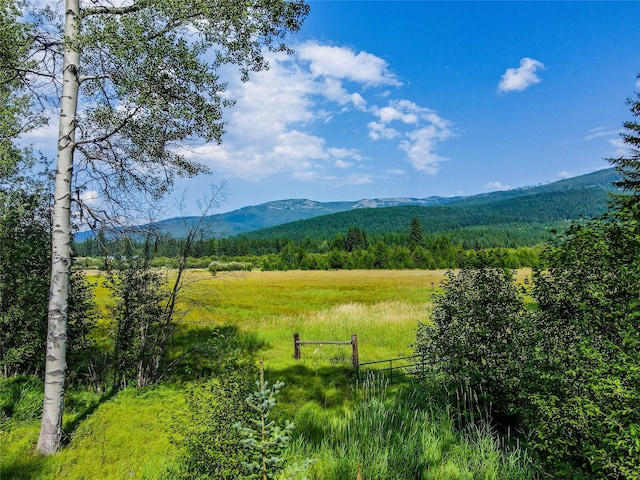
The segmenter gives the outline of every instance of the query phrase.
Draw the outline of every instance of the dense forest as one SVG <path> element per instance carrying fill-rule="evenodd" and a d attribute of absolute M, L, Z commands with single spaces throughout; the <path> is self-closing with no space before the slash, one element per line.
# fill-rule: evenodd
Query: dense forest
<path fill-rule="evenodd" d="M 295 240 L 330 238 L 344 231 L 350 226 L 366 230 L 371 237 L 393 233 L 405 232 L 413 217 L 419 220 L 425 233 L 430 234 L 457 231 L 472 227 L 514 225 L 516 230 L 526 224 L 532 225 L 528 232 L 532 237 L 527 244 L 532 245 L 538 243 L 541 237 L 539 232 L 536 236 L 535 231 L 546 225 L 555 225 L 559 222 L 598 216 L 606 210 L 609 189 L 595 187 L 522 196 L 486 203 L 479 201 L 421 207 L 417 206 L 407 206 L 372 209 L 358 209 L 286 224 L 245 234 L 250 238 L 286 237 Z M 464 239 L 468 243 L 473 241 L 470 234 Z M 513 246 L 511 245 L 490 245 L 494 246 Z"/>
<path fill-rule="evenodd" d="M 442 269 L 485 264 L 505 268 L 533 267 L 538 265 L 543 237 L 537 246 L 526 246 L 535 227 L 525 224 L 517 231 L 513 225 L 504 228 L 476 227 L 444 235 L 429 235 L 424 233 L 418 219 L 413 217 L 407 232 L 371 236 L 363 229 L 352 227 L 328 240 L 313 241 L 309 238 L 299 241 L 283 238 L 260 239 L 244 236 L 227 239 L 198 239 L 193 241 L 187 263 L 189 267 L 210 268 L 214 271 L 241 269 L 284 270 L 374 269 Z M 114 259 L 139 257 L 153 244 L 155 266 L 167 266 L 176 267 L 179 254 L 184 248 L 185 240 L 155 237 L 147 242 L 132 241 L 127 238 L 120 240 L 107 240 L 104 235 L 75 245 L 74 249 L 78 254 L 77 265 L 84 268 L 102 268 L 106 259 Z M 526 245 L 514 247 L 485 247 L 495 245 Z M 539 227 L 546 234 L 540 236 L 550 238 L 551 232 Z"/>

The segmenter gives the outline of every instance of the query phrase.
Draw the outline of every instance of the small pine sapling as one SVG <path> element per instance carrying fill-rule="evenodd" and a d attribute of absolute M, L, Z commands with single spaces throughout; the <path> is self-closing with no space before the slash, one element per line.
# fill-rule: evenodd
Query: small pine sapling
<path fill-rule="evenodd" d="M 294 424 L 287 420 L 282 428 L 270 419 L 270 415 L 277 402 L 276 398 L 285 383 L 278 381 L 271 388 L 264 378 L 263 362 L 261 358 L 260 365 L 260 379 L 256 383 L 258 390 L 251 394 L 246 399 L 247 404 L 256 414 L 256 418 L 249 419 L 250 425 L 246 426 L 238 421 L 235 426 L 243 438 L 241 442 L 246 449 L 246 456 L 248 460 L 242 463 L 246 471 L 248 479 L 260 479 L 265 480 L 277 478 L 278 474 L 284 470 L 284 463 L 283 452 L 290 442 Z"/>

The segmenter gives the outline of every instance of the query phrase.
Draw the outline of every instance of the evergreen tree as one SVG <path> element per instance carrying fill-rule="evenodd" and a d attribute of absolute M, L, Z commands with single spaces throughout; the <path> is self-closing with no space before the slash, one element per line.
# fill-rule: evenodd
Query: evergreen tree
<path fill-rule="evenodd" d="M 423 241 L 423 234 L 422 227 L 417 217 L 413 217 L 411 223 L 409 239 L 409 245 L 412 249 L 417 246 L 421 246 Z"/>
<path fill-rule="evenodd" d="M 281 426 L 271 419 L 272 411 L 276 404 L 278 395 L 284 383 L 277 381 L 271 388 L 264 378 L 263 363 L 261 359 L 260 364 L 260 377 L 257 383 L 258 389 L 246 398 L 246 403 L 256 416 L 249 419 L 251 425 L 247 426 L 239 422 L 235 425 L 243 438 L 241 442 L 245 448 L 245 452 L 248 461 L 242 463 L 247 474 L 245 478 L 266 480 L 279 478 L 279 473 L 283 470 L 284 464 L 283 451 L 290 442 L 294 426 L 291 422 L 287 421 Z"/>
<path fill-rule="evenodd" d="M 630 120 L 622 123 L 626 131 L 621 133 L 621 137 L 625 144 L 630 148 L 628 155 L 609 159 L 616 169 L 622 176 L 622 180 L 614 182 L 615 185 L 623 189 L 625 193 L 614 195 L 614 201 L 621 210 L 633 214 L 637 219 L 640 215 L 640 121 L 636 120 Z M 627 102 L 634 117 L 640 117 L 640 92 L 636 92 L 636 99 L 629 98 Z M 637 77 L 640 79 L 640 73 Z"/>
<path fill-rule="evenodd" d="M 357 227 L 349 227 L 347 235 L 344 242 L 344 247 L 347 252 L 353 252 L 359 248 L 366 249 L 368 245 L 367 237 L 365 231 Z"/>

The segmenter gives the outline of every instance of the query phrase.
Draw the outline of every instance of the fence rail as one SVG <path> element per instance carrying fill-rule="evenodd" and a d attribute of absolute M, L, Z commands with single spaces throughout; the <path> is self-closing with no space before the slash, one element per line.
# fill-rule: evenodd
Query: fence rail
<path fill-rule="evenodd" d="M 359 362 L 358 346 L 357 335 L 353 334 L 350 341 L 301 341 L 298 333 L 294 333 L 294 359 L 301 359 L 300 345 L 351 345 L 352 349 L 352 364 L 354 369 L 358 370 Z"/>
<path fill-rule="evenodd" d="M 399 357 L 377 361 L 360 363 L 357 369 L 357 382 L 359 383 L 365 380 L 374 379 L 387 381 L 391 384 L 398 383 L 410 380 L 414 378 L 420 378 L 425 376 L 427 364 L 425 357 L 418 355 Z"/>

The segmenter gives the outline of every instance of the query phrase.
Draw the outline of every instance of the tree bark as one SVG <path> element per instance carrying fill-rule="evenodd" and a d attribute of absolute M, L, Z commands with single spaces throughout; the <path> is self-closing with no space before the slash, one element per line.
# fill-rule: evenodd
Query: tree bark
<path fill-rule="evenodd" d="M 65 15 L 65 45 L 63 71 L 63 80 L 59 128 L 58 152 L 55 182 L 51 255 L 51 281 L 50 285 L 46 350 L 44 399 L 41 429 L 37 449 L 43 455 L 53 454 L 59 449 L 62 437 L 62 424 L 66 363 L 67 321 L 71 243 L 71 189 L 77 106 L 78 101 L 80 53 L 75 45 L 80 25 L 80 13 L 79 0 L 66 0 Z"/>

